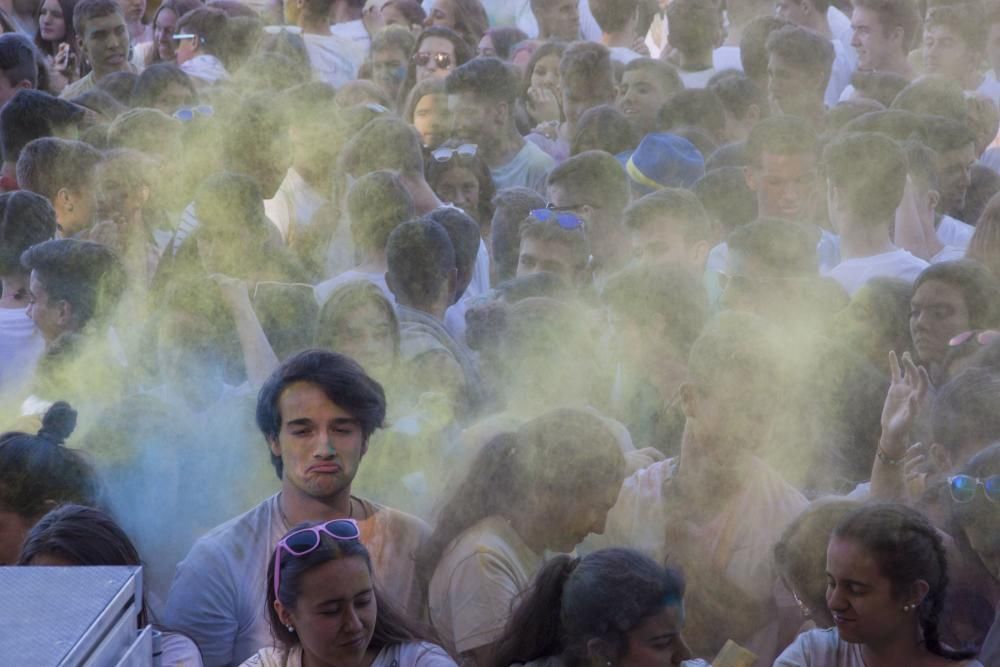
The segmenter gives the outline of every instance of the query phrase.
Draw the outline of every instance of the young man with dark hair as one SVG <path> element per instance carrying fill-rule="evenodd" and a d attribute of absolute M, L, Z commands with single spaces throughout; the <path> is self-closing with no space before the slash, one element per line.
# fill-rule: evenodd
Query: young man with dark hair
<path fill-rule="evenodd" d="M 21 254 L 33 246 L 53 239 L 56 231 L 55 214 L 49 202 L 39 195 L 24 191 L 0 194 L 0 237 L 5 241 L 0 246 L 0 357 L 5 361 L 0 367 L 0 395 L 21 398 L 32 377 L 39 358 L 44 350 L 45 342 L 27 312 L 30 302 L 30 271 L 25 269 L 20 261 Z"/>
<path fill-rule="evenodd" d="M 739 43 L 741 64 L 745 74 L 763 91 L 768 90 L 768 65 L 769 57 L 766 45 L 768 39 L 772 33 L 786 26 L 791 26 L 795 24 L 773 16 L 760 16 L 749 23 L 743 33 Z"/>
<path fill-rule="evenodd" d="M 774 110 L 780 113 L 798 116 L 820 127 L 825 113 L 824 99 L 831 75 L 835 55 L 833 45 L 816 34 L 804 28 L 795 26 L 782 28 L 769 35 L 766 44 L 768 59 L 768 94 Z"/>
<path fill-rule="evenodd" d="M 386 282 L 396 298 L 398 316 L 400 324 L 402 355 L 413 364 L 414 378 L 432 383 L 451 399 L 460 419 L 465 420 L 480 407 L 483 391 L 476 361 L 471 351 L 444 327 L 445 312 L 455 301 L 458 276 L 455 250 L 447 232 L 438 222 L 426 217 L 401 224 L 390 235 L 386 250 L 387 264 Z"/>
<path fill-rule="evenodd" d="M 541 221 L 529 215 L 521 228 L 520 245 L 516 277 L 521 278 L 544 272 L 558 276 L 565 284 L 579 289 L 587 286 L 590 249 L 584 228 L 565 229 L 554 220 Z"/>
<path fill-rule="evenodd" d="M 670 43 L 677 51 L 679 58 L 678 67 L 680 76 L 686 88 L 704 88 L 715 73 L 713 58 L 713 52 L 721 40 L 722 35 L 721 14 L 715 2 L 700 0 L 673 0 L 667 7 L 667 17 L 670 27 Z"/>
<path fill-rule="evenodd" d="M 986 19 L 982 3 L 968 2 L 933 7 L 929 9 L 924 25 L 922 51 L 925 73 L 944 77 L 957 82 L 966 90 L 975 90 L 983 84 L 978 68 L 984 55 L 987 35 Z M 994 100 L 1000 91 L 985 91 Z"/>
<path fill-rule="evenodd" d="M 938 208 L 940 219 L 937 225 L 937 234 L 942 243 L 963 248 L 967 247 L 974 229 L 967 221 L 960 221 L 952 215 L 964 208 L 967 192 L 971 183 L 971 170 L 976 160 L 974 135 L 965 123 L 941 117 L 924 117 L 923 143 L 934 151 L 939 181 L 940 198 Z"/>
<path fill-rule="evenodd" d="M 386 283 L 385 274 L 387 269 L 386 248 L 389 236 L 397 226 L 414 217 L 416 213 L 412 198 L 399 177 L 394 172 L 386 170 L 376 170 L 365 175 L 353 183 L 347 194 L 347 211 L 350 221 L 350 231 L 355 249 L 362 261 L 355 267 L 315 286 L 315 293 L 318 303 L 324 304 L 336 287 L 351 281 L 367 280 L 379 287 L 390 302 L 395 300 Z"/>
<path fill-rule="evenodd" d="M 626 116 L 638 139 L 657 130 L 659 110 L 669 98 L 684 89 L 684 85 L 675 67 L 665 62 L 648 58 L 638 58 L 629 62 L 625 67 L 617 90 L 616 107 Z"/>
<path fill-rule="evenodd" d="M 608 311 L 616 356 L 621 372 L 621 389 L 615 392 L 614 416 L 626 425 L 637 448 L 654 447 L 669 457 L 680 453 L 684 422 L 683 412 L 672 401 L 686 377 L 688 357 L 692 346 L 709 318 L 705 292 L 698 278 L 682 267 L 662 265 L 642 265 L 627 268 L 611 277 L 601 294 L 601 301 Z"/>
<path fill-rule="evenodd" d="M 26 37 L 17 33 L 0 34 L 0 106 L 5 105 L 20 89 L 32 89 L 37 87 L 38 64 L 36 59 L 34 47 Z"/>
<path fill-rule="evenodd" d="M 881 71 L 894 73 L 912 80 L 914 73 L 908 61 L 909 52 L 920 26 L 920 16 L 912 0 L 854 0 L 851 21 L 854 34 L 851 44 L 858 54 L 858 71 Z M 844 94 L 848 98 L 851 93 L 849 88 Z"/>
<path fill-rule="evenodd" d="M 22 151 L 17 163 L 17 179 L 22 189 L 39 194 L 50 201 L 55 212 L 59 237 L 70 237 L 88 229 L 96 222 L 97 206 L 97 194 L 96 171 L 102 157 L 99 151 L 86 143 L 50 137 L 33 140 Z"/>
<path fill-rule="evenodd" d="M 538 39 L 543 40 L 553 39 L 566 42 L 578 41 L 581 37 L 580 9 L 578 0 L 530 0 L 530 6 L 538 25 Z"/>
<path fill-rule="evenodd" d="M 337 88 L 356 78 L 359 69 L 366 57 L 366 51 L 358 46 L 353 40 L 334 34 L 331 30 L 330 15 L 334 0 L 295 0 L 298 10 L 297 25 L 301 30 L 315 79 Z"/>
<path fill-rule="evenodd" d="M 630 231 L 633 253 L 642 263 L 653 264 L 665 263 L 676 266 L 693 275 L 700 276 L 704 270 L 706 258 L 711 247 L 712 230 L 710 221 L 701 203 L 695 195 L 688 190 L 667 188 L 647 195 L 633 202 L 624 212 L 624 225 Z"/>
<path fill-rule="evenodd" d="M 586 151 L 567 160 L 548 175 L 547 188 L 550 209 L 559 212 L 570 212 L 580 217 L 584 222 L 594 259 L 593 268 L 597 279 L 605 278 L 625 265 L 630 254 L 630 247 L 621 222 L 622 213 L 629 202 L 629 190 L 628 179 L 622 166 L 612 155 L 599 151 Z"/>
<path fill-rule="evenodd" d="M 821 270 L 830 269 L 840 261 L 835 237 L 815 224 L 816 198 L 820 193 L 817 137 L 810 125 L 803 120 L 792 116 L 776 116 L 760 122 L 751 131 L 746 143 L 746 155 L 749 166 L 743 168 L 747 184 L 756 194 L 759 216 L 784 219 L 802 225 L 815 239 Z"/>
<path fill-rule="evenodd" d="M 49 347 L 61 336 L 70 333 L 79 333 L 92 324 L 96 331 L 102 333 L 108 326 L 126 285 L 126 277 L 120 260 L 110 248 L 97 243 L 72 239 L 59 239 L 44 242 L 31 247 L 21 255 L 21 266 L 30 273 L 29 287 L 30 301 L 27 313 Z"/>
<path fill-rule="evenodd" d="M 27 144 L 37 138 L 54 136 L 75 139 L 78 133 L 78 125 L 84 116 L 84 109 L 68 101 L 59 99 L 41 91 L 33 90 L 21 90 L 0 109 L 0 148 L 2 148 L 3 164 L 0 170 L 0 190 L 9 191 L 18 189 L 15 170 L 20 153 Z"/>
<path fill-rule="evenodd" d="M 830 0 L 776 0 L 776 15 L 821 36 L 833 46 L 835 56 L 832 64 L 830 77 L 824 96 L 826 106 L 831 107 L 836 105 L 841 95 L 850 83 L 851 77 L 857 65 L 857 57 L 849 48 L 849 44 L 843 43 L 833 35 L 827 14 L 830 8 Z"/>
<path fill-rule="evenodd" d="M 635 59 L 642 56 L 633 49 L 638 38 L 637 29 L 640 4 L 639 0 L 589 0 L 589 7 L 596 21 L 602 32 L 601 42 L 610 49 L 612 60 L 626 64 Z"/>
<path fill-rule="evenodd" d="M 521 137 L 515 126 L 514 113 L 519 87 L 517 74 L 507 65 L 497 58 L 476 58 L 455 69 L 446 79 L 446 88 L 454 121 L 454 135 L 460 140 L 477 144 L 480 156 L 490 168 L 497 189 L 519 186 L 524 186 L 544 193 L 545 174 L 555 165 L 554 160 L 534 144 Z"/>
<path fill-rule="evenodd" d="M 902 200 L 907 174 L 906 156 L 895 142 L 883 135 L 874 133 L 859 133 L 842 136 L 826 146 L 823 155 L 824 170 L 828 181 L 828 208 L 831 222 L 841 241 L 841 262 L 826 274 L 835 280 L 852 296 L 871 279 L 878 277 L 900 278 L 912 283 L 927 266 L 927 262 L 896 246 L 891 239 L 896 210 Z"/>
<path fill-rule="evenodd" d="M 712 90 L 704 88 L 681 91 L 669 98 L 659 110 L 658 132 L 677 132 L 682 128 L 693 128 L 704 131 L 709 138 L 718 144 L 724 143 L 726 128 L 726 112 L 721 100 Z"/>
<path fill-rule="evenodd" d="M 466 327 L 465 316 L 470 288 L 475 272 L 477 259 L 482 241 L 478 223 L 460 209 L 446 206 L 431 212 L 425 218 L 436 222 L 445 229 L 455 251 L 456 265 L 456 287 L 454 300 L 445 313 L 444 322 L 446 327 L 455 339 L 464 343 Z"/>
<path fill-rule="evenodd" d="M 523 222 L 531 211 L 544 208 L 546 203 L 544 199 L 534 191 L 522 187 L 499 190 L 493 201 L 494 215 L 490 225 L 491 235 L 490 243 L 492 280 L 493 284 L 500 284 L 515 277 L 519 260 L 520 236 Z"/>
<path fill-rule="evenodd" d="M 684 570 L 690 590 L 684 601 L 689 614 L 684 637 L 696 655 L 715 655 L 727 637 L 745 645 L 763 629 L 778 631 L 771 623 L 793 628 L 802 620 L 790 595 L 776 594 L 778 579 L 772 568 L 772 550 L 785 526 L 809 504 L 805 497 L 755 454 L 769 445 L 776 414 L 780 357 L 772 342 L 774 331 L 766 322 L 749 314 L 729 312 L 710 322 L 691 346 L 686 372 L 678 393 L 686 423 L 678 456 L 645 467 L 626 479 L 617 502 L 608 517 L 604 543 L 640 545 L 646 553 Z M 771 662 L 780 650 L 776 639 L 752 647 L 764 662 Z M 719 483 L 727 492 L 718 495 Z"/>
<path fill-rule="evenodd" d="M 130 39 L 126 21 L 120 5 L 114 0 L 82 0 L 75 7 L 72 20 L 80 51 L 93 68 L 90 73 L 64 88 L 60 96 L 65 99 L 76 97 L 95 88 L 101 79 L 114 72 L 136 72 L 135 68 L 129 63 Z"/>
<path fill-rule="evenodd" d="M 733 72 L 724 72 L 717 75 L 709 82 L 708 89 L 716 94 L 722 103 L 725 115 L 724 143 L 745 141 L 752 127 L 767 115 L 768 107 L 765 92 L 761 89 L 745 74 Z"/>
<path fill-rule="evenodd" d="M 304 236 L 312 241 L 310 233 L 320 226 L 313 224 L 315 215 L 330 202 L 330 188 L 340 152 L 347 141 L 347 136 L 334 103 L 336 92 L 328 83 L 313 81 L 288 89 L 283 95 L 283 105 L 287 108 L 288 132 L 292 161 L 278 190 L 272 197 L 265 200 L 265 210 L 268 217 L 279 228 L 286 243 L 294 244 Z M 329 239 L 315 239 L 315 245 L 321 245 Z"/>
<path fill-rule="evenodd" d="M 264 384 L 258 396 L 256 418 L 281 485 L 280 492 L 200 538 L 179 566 L 166 605 L 165 622 L 197 641 L 206 665 L 239 664 L 273 641 L 265 610 L 267 590 L 261 585 L 277 541 L 293 527 L 307 521 L 355 520 L 387 597 L 409 614 L 421 614 L 423 597 L 414 572 L 412 556 L 427 538 L 430 530 L 421 520 L 355 496 L 350 489 L 375 431 L 383 426 L 387 404 L 382 387 L 350 358 L 329 351 L 307 350 L 287 359 Z"/>

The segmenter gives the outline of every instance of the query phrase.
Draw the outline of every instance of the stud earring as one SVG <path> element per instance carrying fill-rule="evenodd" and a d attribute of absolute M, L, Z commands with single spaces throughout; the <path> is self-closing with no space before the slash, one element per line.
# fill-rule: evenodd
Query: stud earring
<path fill-rule="evenodd" d="M 287 625 L 289 626 L 286 626 L 289 632 L 294 634 L 295 632 L 295 630 L 293 626 L 291 625 Z"/>
<path fill-rule="evenodd" d="M 912 610 L 913 609 L 913 605 L 907 604 L 902 607 L 904 612 L 908 612 Z"/>

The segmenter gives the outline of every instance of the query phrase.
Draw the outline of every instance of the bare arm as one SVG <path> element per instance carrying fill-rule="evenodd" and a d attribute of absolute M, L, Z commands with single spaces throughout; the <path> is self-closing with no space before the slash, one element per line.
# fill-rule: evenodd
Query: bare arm
<path fill-rule="evenodd" d="M 253 309 L 247 289 L 242 281 L 218 274 L 212 274 L 211 279 L 218 284 L 224 300 L 235 321 L 249 383 L 255 387 L 260 387 L 278 366 L 279 362 L 265 334 Z"/>
<path fill-rule="evenodd" d="M 905 492 L 905 479 L 903 461 L 910 444 L 909 439 L 911 430 L 920 406 L 926 396 L 930 383 L 926 370 L 914 364 L 908 352 L 903 354 L 902 366 L 893 351 L 890 355 L 891 383 L 883 409 L 882 420 L 882 432 L 879 443 L 878 454 L 874 461 L 871 480 L 871 493 L 873 498 L 889 501 L 902 499 Z"/>

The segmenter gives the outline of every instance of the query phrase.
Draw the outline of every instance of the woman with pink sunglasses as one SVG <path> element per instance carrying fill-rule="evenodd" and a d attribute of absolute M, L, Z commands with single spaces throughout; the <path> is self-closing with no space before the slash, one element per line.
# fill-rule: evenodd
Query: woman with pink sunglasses
<path fill-rule="evenodd" d="M 267 610 L 276 646 L 263 649 L 244 663 L 242 667 L 455 667 L 455 663 L 443 649 L 433 643 L 432 633 L 408 619 L 385 600 L 373 580 L 371 560 L 367 548 L 361 543 L 359 525 L 349 518 L 322 523 L 305 523 L 291 530 L 278 542 L 268 567 L 267 580 Z"/>

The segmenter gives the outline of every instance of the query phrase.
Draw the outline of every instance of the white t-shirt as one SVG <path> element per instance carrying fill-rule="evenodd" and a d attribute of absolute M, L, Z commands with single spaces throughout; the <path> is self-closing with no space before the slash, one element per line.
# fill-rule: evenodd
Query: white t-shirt
<path fill-rule="evenodd" d="M 740 50 L 738 46 L 723 46 L 716 48 L 713 52 L 713 67 L 716 71 L 720 71 L 728 69 L 743 71 Z"/>
<path fill-rule="evenodd" d="M 642 56 L 631 48 L 625 47 L 609 47 L 612 60 L 626 64 Z"/>
<path fill-rule="evenodd" d="M 329 28 L 333 34 L 351 41 L 360 47 L 363 53 L 367 55 L 370 49 L 371 41 L 370 36 L 361 19 L 332 24 Z"/>
<path fill-rule="evenodd" d="M 366 50 L 352 39 L 335 34 L 327 35 L 303 34 L 311 65 L 315 78 L 338 89 L 355 78 L 367 54 Z"/>
<path fill-rule="evenodd" d="M 486 11 L 490 27 L 516 27 L 520 29 L 532 39 L 537 38 L 538 34 L 538 24 L 530 6 L 530 0 L 482 0 L 481 4 Z M 599 42 L 602 36 L 602 32 L 591 12 L 588 0 L 579 0 L 579 10 L 581 35 L 584 40 Z M 423 0 L 422 7 L 429 16 L 436 1 L 435 0 Z"/>
<path fill-rule="evenodd" d="M 16 395 L 24 389 L 33 376 L 38 361 L 44 351 L 45 345 L 44 341 L 24 309 L 12 309 L 0 308 L 0 395 Z"/>
<path fill-rule="evenodd" d="M 867 282 L 878 277 L 900 278 L 912 283 L 929 264 L 923 260 L 902 249 L 895 250 L 877 255 L 844 260 L 825 274 L 835 280 L 852 296 Z"/>
<path fill-rule="evenodd" d="M 929 260 L 929 264 L 934 264 L 951 261 L 955 261 L 963 259 L 966 257 L 966 250 L 955 246 L 945 245 L 942 249 Z"/>
<path fill-rule="evenodd" d="M 384 272 L 363 272 L 351 269 L 333 278 L 316 285 L 314 291 L 317 301 L 321 308 L 337 288 L 348 283 L 358 281 L 367 281 L 377 286 L 390 303 L 395 304 L 395 297 L 389 289 L 386 282 Z"/>
<path fill-rule="evenodd" d="M 370 667 L 455 667 L 456 664 L 441 647 L 425 642 L 402 643 L 384 647 L 378 654 Z M 271 647 L 263 649 L 242 664 L 241 667 L 302 667 L 302 648 L 297 646 L 287 650 Z"/>
<path fill-rule="evenodd" d="M 718 72 L 714 67 L 713 67 L 705 70 L 694 72 L 688 72 L 678 68 L 678 73 L 686 89 L 704 89 L 713 76 Z"/>
<path fill-rule="evenodd" d="M 498 191 L 505 188 L 520 186 L 534 190 L 544 197 L 546 193 L 546 179 L 549 171 L 556 166 L 555 160 L 536 145 L 529 141 L 525 141 L 524 145 L 511 161 L 504 165 L 490 169 L 495 186 Z"/>
<path fill-rule="evenodd" d="M 449 545 L 436 568 L 429 586 L 429 609 L 433 625 L 444 641 L 452 643 L 458 652 L 463 653 L 492 643 L 500 636 L 508 620 L 513 601 L 526 589 L 542 564 L 542 557 L 527 546 L 505 519 L 493 515 L 466 530 Z"/>
<path fill-rule="evenodd" d="M 274 645 L 267 614 L 265 575 L 277 541 L 291 529 L 281 515 L 276 494 L 249 511 L 217 527 L 199 539 L 178 567 L 168 598 L 165 613 L 165 625 L 192 638 L 201 649 L 205 666 L 210 667 L 242 663 L 262 648 Z M 376 578 L 385 594 L 405 612 L 419 618 L 423 608 L 422 594 L 415 573 L 414 554 L 429 536 L 429 527 L 418 518 L 354 497 L 352 503 L 361 531 L 361 541 L 369 549 Z"/>
<path fill-rule="evenodd" d="M 283 241 L 288 243 L 290 231 L 310 224 L 314 215 L 329 201 L 327 197 L 307 183 L 294 168 L 289 168 L 274 198 L 264 201 L 265 214 L 275 225 L 281 233 Z"/>
<path fill-rule="evenodd" d="M 850 18 L 843 12 L 832 4 L 828 7 L 827 17 L 827 21 L 834 39 L 838 40 L 846 49 L 846 55 L 851 63 L 852 70 L 857 68 L 857 54 L 854 48 L 850 46 L 853 40 L 853 31 Z"/>
<path fill-rule="evenodd" d="M 861 652 L 861 645 L 842 641 L 836 628 L 813 630 L 800 634 L 796 639 L 778 658 L 774 663 L 774 667 L 867 667 Z M 954 663 L 954 667 L 984 667 L 976 659 Z"/>
<path fill-rule="evenodd" d="M 960 248 L 967 249 L 975 230 L 973 226 L 945 214 L 941 220 L 936 230 L 936 234 L 940 242 L 946 245 L 954 246 Z"/>
<path fill-rule="evenodd" d="M 849 48 L 835 38 L 832 43 L 835 51 L 835 58 L 832 64 L 831 75 L 824 97 L 824 102 L 827 107 L 833 107 L 842 99 L 842 95 L 849 85 L 855 70 L 855 66 L 848 54 Z"/>

